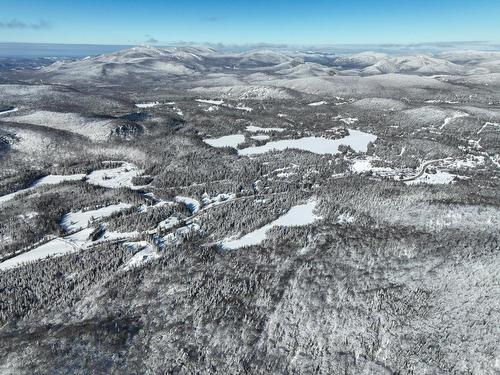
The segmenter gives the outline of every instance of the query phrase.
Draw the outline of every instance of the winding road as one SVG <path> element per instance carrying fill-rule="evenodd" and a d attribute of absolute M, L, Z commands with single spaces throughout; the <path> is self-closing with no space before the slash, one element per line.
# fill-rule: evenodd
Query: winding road
<path fill-rule="evenodd" d="M 428 161 L 423 163 L 420 167 L 420 169 L 418 173 L 410 177 L 403 178 L 401 181 L 405 182 L 414 180 L 420 177 L 424 174 L 427 167 L 429 166 L 443 161 L 450 160 L 451 158 L 447 157 L 449 158 L 437 159 Z"/>

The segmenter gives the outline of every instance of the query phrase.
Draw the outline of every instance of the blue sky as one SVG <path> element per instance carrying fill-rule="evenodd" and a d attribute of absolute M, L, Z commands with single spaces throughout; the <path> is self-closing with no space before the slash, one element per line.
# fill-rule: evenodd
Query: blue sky
<path fill-rule="evenodd" d="M 163 1 L 157 0 L 72 0 L 0 0 L 0 42 L 86 43 L 95 44 L 164 44 L 180 41 L 236 44 L 257 43 L 324 44 L 379 43 L 409 43 L 447 41 L 500 41 L 500 0 L 494 0 L 329 0 L 311 0 L 307 1 L 291 0 L 236 0 L 226 1 L 192 0 Z"/>

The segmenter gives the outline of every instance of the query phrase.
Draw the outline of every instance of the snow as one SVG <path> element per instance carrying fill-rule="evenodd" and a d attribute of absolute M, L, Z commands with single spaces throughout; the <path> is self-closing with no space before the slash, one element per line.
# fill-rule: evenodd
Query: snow
<path fill-rule="evenodd" d="M 151 108 L 159 105 L 160 103 L 157 101 L 153 102 L 148 102 L 134 104 L 139 108 Z"/>
<path fill-rule="evenodd" d="M 76 174 L 72 175 L 49 175 L 41 178 L 33 183 L 32 187 L 36 187 L 46 185 L 52 185 L 61 183 L 67 181 L 77 181 L 81 180 L 85 178 L 86 174 Z"/>
<path fill-rule="evenodd" d="M 421 176 L 413 180 L 404 182 L 408 185 L 413 185 L 422 183 L 425 184 L 448 184 L 452 182 L 456 176 L 447 172 L 438 170 L 436 173 L 432 174 L 425 173 Z"/>
<path fill-rule="evenodd" d="M 67 232 L 71 232 L 83 229 L 88 227 L 89 222 L 100 219 L 104 217 L 110 216 L 114 213 L 131 207 L 132 205 L 125 203 L 120 203 L 118 204 L 111 205 L 94 210 L 84 211 L 71 212 L 66 214 L 62 217 L 61 223 L 61 227 Z"/>
<path fill-rule="evenodd" d="M 211 112 L 219 110 L 219 107 L 217 106 L 210 106 L 207 108 L 203 110 L 206 112 Z"/>
<path fill-rule="evenodd" d="M 18 110 L 17 106 L 16 108 L 11 109 L 2 111 L 0 111 L 0 115 L 2 115 L 10 113 L 17 112 Z"/>
<path fill-rule="evenodd" d="M 167 230 L 172 228 L 180 223 L 180 221 L 176 216 L 172 216 L 160 222 L 157 227 L 160 229 Z"/>
<path fill-rule="evenodd" d="M 363 159 L 357 159 L 353 160 L 351 167 L 352 172 L 356 173 L 373 172 L 379 174 L 394 174 L 394 169 L 387 167 L 374 167 L 371 163 L 377 159 L 373 157 L 367 157 Z"/>
<path fill-rule="evenodd" d="M 231 147 L 235 148 L 240 144 L 245 142 L 245 136 L 240 134 L 233 134 L 235 135 L 230 135 L 224 136 L 217 138 L 204 139 L 203 141 L 213 147 L 218 147 L 216 148 L 225 147 Z"/>
<path fill-rule="evenodd" d="M 500 128 L 500 124 L 499 123 L 487 122 L 486 122 L 477 133 L 478 134 L 482 133 L 482 130 L 483 132 L 485 128 L 489 126 L 496 127 Z"/>
<path fill-rule="evenodd" d="M 269 230 L 277 226 L 293 227 L 298 226 L 302 226 L 310 224 L 322 218 L 313 213 L 316 207 L 316 200 L 309 200 L 307 203 L 293 207 L 285 214 L 274 221 L 252 232 L 245 235 L 239 239 L 227 241 L 222 243 L 222 247 L 226 249 L 238 249 L 244 247 L 255 245 L 258 245 L 266 239 L 266 235 Z"/>
<path fill-rule="evenodd" d="M 194 100 L 200 103 L 210 104 L 215 105 L 222 105 L 224 102 L 224 100 L 220 100 L 202 99 L 196 99 Z"/>
<path fill-rule="evenodd" d="M 139 233 L 135 232 L 122 233 L 118 232 L 107 232 L 98 240 L 93 242 L 88 238 L 94 229 L 92 228 L 87 228 L 73 234 L 62 238 L 58 237 L 25 253 L 19 255 L 0 263 L 0 271 L 11 269 L 20 266 L 25 263 L 42 260 L 48 257 L 56 257 L 64 255 L 88 248 L 94 244 L 109 240 L 123 239 L 136 237 Z"/>
<path fill-rule="evenodd" d="M 425 103 L 432 104 L 459 104 L 459 102 L 457 101 L 442 100 L 438 99 L 432 99 L 430 100 L 426 100 Z"/>
<path fill-rule="evenodd" d="M 134 268 L 139 267 L 152 260 L 159 258 L 160 256 L 147 241 L 140 241 L 138 242 L 131 242 L 123 244 L 128 247 L 132 250 L 136 250 L 141 249 L 124 265 L 123 270 L 128 271 Z"/>
<path fill-rule="evenodd" d="M 219 194 L 215 196 L 211 197 L 206 193 L 204 193 L 202 199 L 203 204 L 207 207 L 206 208 L 218 205 L 228 201 L 236 198 L 236 195 L 231 193 L 228 194 L 224 193 Z"/>
<path fill-rule="evenodd" d="M 356 130 L 349 129 L 349 135 L 343 138 L 337 139 L 328 139 L 321 137 L 308 137 L 297 139 L 273 141 L 261 146 L 250 147 L 237 151 L 241 155 L 251 155 L 262 154 L 273 150 L 280 151 L 287 149 L 297 149 L 312 152 L 318 154 L 329 154 L 334 155 L 340 152 L 338 149 L 340 145 L 350 146 L 355 152 L 366 152 L 368 144 L 375 141 L 377 137 L 371 134 Z"/>
<path fill-rule="evenodd" d="M 273 127 L 268 128 L 264 128 L 256 126 L 251 125 L 246 127 L 246 131 L 255 133 L 260 132 L 282 132 L 286 129 L 285 128 Z"/>
<path fill-rule="evenodd" d="M 468 117 L 470 115 L 467 113 L 461 112 L 457 112 L 452 115 L 453 116 L 447 117 L 446 117 L 443 123 L 440 127 L 440 129 L 444 129 L 443 128 L 454 120 L 458 118 L 464 117 Z"/>
<path fill-rule="evenodd" d="M 358 118 L 353 118 L 347 117 L 349 118 L 341 118 L 338 120 L 348 125 L 351 125 L 357 122 L 358 122 Z"/>
<path fill-rule="evenodd" d="M 18 266 L 24 263 L 30 262 L 38 260 L 43 259 L 50 256 L 60 256 L 75 251 L 75 247 L 72 243 L 65 240 L 61 238 L 56 238 L 36 248 L 25 253 L 19 255 L 0 263 L 0 271 L 7 270 Z"/>
<path fill-rule="evenodd" d="M 27 189 L 23 189 L 0 197 L 0 205 L 6 202 L 11 200 L 16 196 L 22 193 L 33 190 L 29 188 Z"/>
<path fill-rule="evenodd" d="M 20 123 L 25 123 L 47 127 L 70 132 L 81 135 L 94 141 L 102 141 L 107 140 L 115 126 L 115 122 L 110 119 L 91 116 L 86 116 L 79 113 L 65 112 L 66 113 L 50 111 L 41 110 L 34 111 L 24 115 L 10 116 L 9 121 Z"/>
<path fill-rule="evenodd" d="M 72 175 L 50 175 L 43 177 L 38 180 L 34 182 L 32 186 L 28 188 L 19 190 L 15 192 L 2 196 L 0 196 L 0 205 L 6 202 L 11 200 L 18 195 L 28 192 L 32 191 L 34 188 L 45 185 L 51 185 L 58 184 L 65 181 L 72 181 L 81 180 L 87 175 L 83 174 L 76 174 Z"/>
<path fill-rule="evenodd" d="M 309 103 L 308 106 L 319 106 L 327 104 L 327 102 L 325 101 L 319 101 L 317 102 Z"/>
<path fill-rule="evenodd" d="M 470 154 L 461 159 L 457 158 L 448 160 L 444 163 L 448 168 L 457 169 L 473 169 L 478 168 L 484 166 L 486 158 L 483 156 L 478 156 Z"/>
<path fill-rule="evenodd" d="M 14 192 L 0 197 L 0 205 L 11 200 L 16 196 L 26 192 L 29 192 L 40 186 L 58 184 L 67 181 L 78 181 L 87 177 L 87 182 L 91 184 L 111 188 L 128 187 L 132 189 L 141 189 L 145 186 L 136 186 L 132 184 L 132 179 L 142 173 L 142 171 L 137 169 L 137 167 L 130 163 L 124 162 L 123 161 L 122 166 L 116 168 L 99 170 L 94 171 L 87 175 L 83 174 L 63 175 L 49 175 L 41 178 L 33 183 L 31 187 Z"/>
<path fill-rule="evenodd" d="M 250 138 L 255 140 L 262 141 L 270 139 L 270 136 L 266 135 L 254 135 L 256 136 L 251 136 Z"/>
<path fill-rule="evenodd" d="M 116 168 L 97 170 L 90 173 L 87 177 L 87 182 L 94 185 L 102 186 L 108 188 L 113 188 L 128 187 L 132 189 L 140 189 L 144 186 L 134 186 L 131 180 L 143 172 L 134 165 L 124 161 L 121 166 Z"/>
<path fill-rule="evenodd" d="M 243 105 L 239 105 L 235 107 L 236 109 L 245 111 L 249 112 L 253 111 L 253 108 Z"/>
<path fill-rule="evenodd" d="M 200 208 L 200 202 L 197 200 L 193 198 L 181 196 L 176 196 L 174 201 L 185 204 L 187 208 L 191 211 L 192 215 L 198 212 Z"/>
<path fill-rule="evenodd" d="M 343 213 L 337 217 L 337 223 L 340 224 L 350 224 L 354 222 L 355 220 L 355 218 L 351 215 L 347 213 Z"/>

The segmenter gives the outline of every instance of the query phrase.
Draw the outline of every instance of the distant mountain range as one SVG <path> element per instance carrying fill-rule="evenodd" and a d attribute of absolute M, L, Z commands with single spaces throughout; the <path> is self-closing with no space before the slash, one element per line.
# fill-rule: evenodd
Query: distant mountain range
<path fill-rule="evenodd" d="M 320 45 L 295 45 L 262 43 L 239 45 L 215 44 L 203 44 L 221 52 L 243 52 L 251 50 L 268 49 L 283 51 L 300 51 L 316 53 L 341 54 L 353 54 L 369 50 L 391 54 L 414 53 L 436 53 L 451 50 L 468 50 L 495 51 L 500 50 L 500 42 L 471 41 L 465 42 L 420 43 L 403 45 L 399 44 L 342 44 Z M 25 58 L 40 57 L 71 57 L 75 58 L 114 52 L 124 49 L 133 47 L 133 45 L 65 44 L 33 43 L 5 43 L 0 43 L 0 57 L 21 57 Z M 161 47 L 182 47 L 196 43 L 172 43 Z"/>

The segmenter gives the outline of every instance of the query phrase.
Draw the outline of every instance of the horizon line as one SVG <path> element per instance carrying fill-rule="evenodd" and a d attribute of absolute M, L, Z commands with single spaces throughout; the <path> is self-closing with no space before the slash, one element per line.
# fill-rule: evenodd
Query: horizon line
<path fill-rule="evenodd" d="M 65 43 L 43 42 L 22 42 L 0 41 L 0 44 L 31 45 L 49 45 L 72 46 L 101 46 L 132 47 L 136 46 L 165 47 L 177 45 L 216 45 L 241 47 L 256 46 L 283 47 L 304 46 L 317 47 L 344 46 L 412 46 L 429 45 L 478 43 L 476 44 L 500 44 L 500 41 L 488 40 L 454 40 L 444 41 L 428 41 L 405 43 L 392 42 L 370 43 L 285 43 L 287 42 L 279 43 L 259 42 L 241 43 L 207 42 L 185 41 L 178 41 L 151 43 L 146 41 L 137 43 L 124 44 L 90 43 Z"/>

